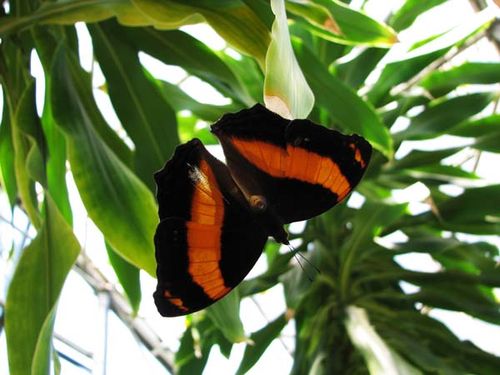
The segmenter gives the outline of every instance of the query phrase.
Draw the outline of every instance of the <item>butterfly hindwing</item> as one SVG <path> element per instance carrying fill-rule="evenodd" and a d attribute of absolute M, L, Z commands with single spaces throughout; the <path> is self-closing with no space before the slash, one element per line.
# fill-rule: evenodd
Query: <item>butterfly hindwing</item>
<path fill-rule="evenodd" d="M 346 197 L 359 182 L 368 164 L 371 154 L 371 146 L 363 138 L 356 135 L 348 136 L 315 124 L 308 120 L 287 120 L 258 104 L 250 109 L 246 109 L 237 113 L 223 116 L 217 123 L 212 126 L 212 130 L 220 140 L 225 152 L 228 165 L 239 185 L 247 186 L 251 193 L 263 194 L 284 223 L 308 219 L 326 211 Z"/>
<path fill-rule="evenodd" d="M 155 236 L 158 286 L 154 296 L 159 312 L 164 316 L 177 316 L 191 313 L 204 308 L 223 297 L 243 279 L 253 266 L 262 252 L 267 236 L 246 208 L 226 166 L 212 156 L 204 147 L 199 140 L 195 139 L 177 148 L 173 158 L 154 176 L 158 187 L 157 193 L 160 221 Z"/>

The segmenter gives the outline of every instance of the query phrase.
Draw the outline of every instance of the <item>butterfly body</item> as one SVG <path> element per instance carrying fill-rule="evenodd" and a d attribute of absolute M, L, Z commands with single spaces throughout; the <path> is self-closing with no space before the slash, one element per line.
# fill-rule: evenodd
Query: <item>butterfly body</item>
<path fill-rule="evenodd" d="M 155 174 L 160 221 L 155 236 L 158 284 L 154 297 L 159 311 L 163 316 L 175 316 L 195 312 L 220 299 L 243 280 L 258 259 L 268 237 L 273 236 L 277 242 L 288 244 L 287 234 L 283 227 L 285 223 L 311 218 L 327 210 L 344 198 L 360 180 L 371 156 L 371 147 L 364 139 L 356 135 L 347 136 L 304 120 L 289 121 L 257 104 L 252 108 L 223 116 L 211 129 L 219 139 L 225 153 L 227 166 L 209 153 L 197 138 L 179 146 L 164 168 Z"/>

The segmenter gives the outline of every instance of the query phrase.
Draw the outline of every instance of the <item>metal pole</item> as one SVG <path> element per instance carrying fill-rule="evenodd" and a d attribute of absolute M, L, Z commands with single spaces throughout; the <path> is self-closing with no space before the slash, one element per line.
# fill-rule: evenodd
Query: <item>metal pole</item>
<path fill-rule="evenodd" d="M 98 316 L 96 327 L 97 328 L 96 347 L 94 354 L 94 364 L 92 372 L 93 375 L 106 375 L 107 359 L 108 328 L 108 316 L 110 305 L 110 298 L 109 291 L 105 290 L 100 290 L 97 294 L 99 307 Z"/>

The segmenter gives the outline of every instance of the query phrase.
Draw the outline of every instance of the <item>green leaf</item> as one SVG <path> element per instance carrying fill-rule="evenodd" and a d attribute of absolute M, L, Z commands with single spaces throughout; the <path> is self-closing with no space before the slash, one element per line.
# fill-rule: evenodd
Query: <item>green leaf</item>
<path fill-rule="evenodd" d="M 483 136 L 487 136 L 495 133 L 500 130 L 500 114 L 492 114 L 492 115 L 477 119 L 467 120 L 450 130 L 450 134 L 465 137 L 471 137 L 478 138 Z"/>
<path fill-rule="evenodd" d="M 438 205 L 438 211 L 441 218 L 448 222 L 455 223 L 465 223 L 480 220 L 490 221 L 492 223 L 498 223 L 500 216 L 500 185 L 491 185 L 479 188 L 468 189 L 462 194 L 456 197 L 451 198 Z"/>
<path fill-rule="evenodd" d="M 241 81 L 251 97 L 252 103 L 258 102 L 262 102 L 262 96 L 264 88 L 264 76 L 262 71 L 255 60 L 249 57 L 243 55 L 237 59 L 235 59 L 227 55 L 221 55 L 221 57 L 230 68 Z"/>
<path fill-rule="evenodd" d="M 435 151 L 428 151 L 414 150 L 404 157 L 400 159 L 393 162 L 390 168 L 399 169 L 412 168 L 432 164 L 439 164 L 440 161 L 462 150 L 462 147 L 455 147 L 457 148 L 452 148 Z"/>
<path fill-rule="evenodd" d="M 365 137 L 374 147 L 390 158 L 392 154 L 392 139 L 388 131 L 372 107 L 362 100 L 356 93 L 337 78 L 329 73 L 327 70 L 305 46 L 296 39 L 294 43 L 295 52 L 308 82 L 312 88 L 317 100 L 317 104 L 327 110 L 334 120 L 338 122 L 344 129 L 355 132 Z"/>
<path fill-rule="evenodd" d="M 0 169 L 2 188 L 6 191 L 11 208 L 13 208 L 17 197 L 17 185 L 15 173 L 15 153 L 14 146 L 11 134 L 12 134 L 12 128 L 9 110 L 7 107 L 7 100 L 4 87 L 2 86 L 4 93 L 3 95 L 4 101 L 2 118 L 0 128 Z"/>
<path fill-rule="evenodd" d="M 120 28 L 120 37 L 125 37 L 126 41 L 133 45 L 137 51 L 142 51 L 158 59 L 166 64 L 179 66 L 186 70 L 188 73 L 198 77 L 211 85 L 224 95 L 229 97 L 238 102 L 250 106 L 253 102 L 238 78 L 226 64 L 222 58 L 204 44 L 188 34 L 178 30 L 165 30 L 161 31 L 150 28 Z M 169 103 L 171 99 L 167 97 Z"/>
<path fill-rule="evenodd" d="M 392 205 L 381 203 L 376 203 L 367 201 L 352 221 L 353 230 L 350 236 L 343 244 L 340 250 L 340 257 L 342 264 L 340 271 L 340 291 L 343 298 L 347 297 L 351 287 L 350 282 L 351 275 L 357 263 L 361 261 L 360 253 L 368 244 L 372 242 L 374 237 L 381 234 L 384 227 L 389 226 L 402 216 L 406 210 L 406 204 Z"/>
<path fill-rule="evenodd" d="M 39 56 L 44 70 L 45 80 L 45 97 L 41 123 L 47 146 L 46 157 L 47 190 L 49 191 L 60 211 L 70 225 L 72 223 L 72 214 L 66 182 L 66 143 L 63 135 L 54 120 L 52 113 L 50 94 L 50 70 L 52 62 L 52 57 L 57 45 L 54 35 L 45 28 L 35 28 L 32 32 L 37 52 Z M 61 31 L 59 34 L 64 35 Z"/>
<path fill-rule="evenodd" d="M 200 21 L 201 16 L 230 44 L 237 49 L 254 57 L 263 67 L 265 54 L 270 41 L 268 29 L 250 7 L 240 0 L 226 0 L 215 3 L 208 0 L 132 0 L 133 4 L 144 14 L 151 19 L 156 28 L 176 28 L 187 23 L 196 23 Z"/>
<path fill-rule="evenodd" d="M 237 375 L 244 374 L 252 368 L 275 338 L 279 335 L 284 327 L 288 323 L 288 318 L 286 314 L 281 314 L 280 316 L 258 331 L 251 334 L 250 339 L 252 343 L 247 343 L 245 349 L 243 356 L 237 371 L 236 372 Z"/>
<path fill-rule="evenodd" d="M 391 100 L 390 92 L 393 87 L 409 80 L 414 77 L 430 64 L 434 61 L 445 55 L 453 46 L 462 44 L 470 37 L 488 26 L 492 20 L 492 14 L 488 10 L 475 15 L 465 24 L 458 26 L 423 45 L 413 50 L 409 50 L 404 58 L 386 64 L 380 76 L 366 96 L 376 107 L 380 107 L 387 103 Z"/>
<path fill-rule="evenodd" d="M 496 153 L 500 153 L 500 130 L 496 132 L 488 135 L 486 135 L 478 138 L 472 146 L 477 149 L 484 151 L 494 152 Z"/>
<path fill-rule="evenodd" d="M 199 119 L 213 123 L 217 121 L 224 113 L 231 113 L 239 111 L 243 107 L 233 104 L 218 106 L 217 105 L 203 104 L 194 99 L 177 86 L 161 80 L 160 86 L 165 98 L 172 106 L 177 113 L 184 110 L 187 110 L 193 113 Z M 179 126 L 179 133 L 183 130 L 181 126 Z"/>
<path fill-rule="evenodd" d="M 264 100 L 266 107 L 274 112 L 279 114 L 283 117 L 288 119 L 305 118 L 309 115 L 314 105 L 314 96 L 299 66 L 291 45 L 284 0 L 271 0 L 271 5 L 275 18 L 272 29 L 272 39 L 266 55 L 266 63 L 264 87 Z"/>
<path fill-rule="evenodd" d="M 432 138 L 445 133 L 467 119 L 480 112 L 490 104 L 495 96 L 490 93 L 474 93 L 466 95 L 454 97 L 450 99 L 440 100 L 430 102 L 426 109 L 416 116 L 412 118 L 409 127 L 405 130 L 395 135 L 396 139 L 407 140 L 416 140 Z"/>
<path fill-rule="evenodd" d="M 447 1 L 445 0 L 429 0 L 425 1 L 417 0 L 406 0 L 403 5 L 394 13 L 390 19 L 390 24 L 394 29 L 399 31 L 407 28 L 412 25 L 418 16 L 435 7 Z"/>
<path fill-rule="evenodd" d="M 307 26 L 313 33 L 327 40 L 337 43 L 359 45 L 359 44 L 371 46 L 386 47 L 393 45 L 397 40 L 396 34 L 390 27 L 375 20 L 360 12 L 354 10 L 340 1 L 336 0 L 315 0 L 314 2 L 308 1 L 289 0 L 286 7 L 292 12 L 306 18 L 309 22 Z"/>
<path fill-rule="evenodd" d="M 47 316 L 43 324 L 38 337 L 33 359 L 32 372 L 31 370 L 32 375 L 46 374 L 50 374 L 50 370 L 51 358 L 55 363 L 58 359 L 57 352 L 53 349 L 52 336 L 56 314 L 57 304 L 54 305 Z"/>
<path fill-rule="evenodd" d="M 266 271 L 262 274 L 252 279 L 244 280 L 239 287 L 241 297 L 244 297 L 265 291 L 265 290 L 269 289 L 278 283 L 279 277 L 287 272 L 290 268 L 290 260 L 296 253 L 296 251 L 291 251 L 284 254 L 278 254 L 273 260 Z"/>
<path fill-rule="evenodd" d="M 360 53 L 358 56 L 349 61 L 335 65 L 334 70 L 336 74 L 343 82 L 356 89 L 364 84 L 368 76 L 375 68 L 380 61 L 387 53 L 387 49 L 377 48 L 368 48 Z"/>
<path fill-rule="evenodd" d="M 492 84 L 500 82 L 500 63 L 466 62 L 463 64 L 444 71 L 435 71 L 426 76 L 421 82 L 420 85 L 430 92 L 433 97 L 443 96 L 463 84 Z"/>
<path fill-rule="evenodd" d="M 218 302 L 217 302 L 206 309 L 207 316 L 209 317 L 217 328 L 222 331 L 227 340 L 233 343 L 239 343 L 247 340 L 239 314 L 240 300 L 238 288 L 236 288 Z"/>
<path fill-rule="evenodd" d="M 368 367 L 370 374 L 377 374 L 381 375 L 390 373 L 399 374 L 418 375 L 422 373 L 401 357 L 387 345 L 371 324 L 367 313 L 365 309 L 355 306 L 348 306 L 346 310 L 346 319 L 345 324 L 349 335 L 355 347 L 360 351 L 364 358 Z"/>
<path fill-rule="evenodd" d="M 191 320 L 181 339 L 180 346 L 175 356 L 176 374 L 183 374 L 187 375 L 202 374 L 204 368 L 209 357 L 211 349 L 214 345 L 218 345 L 222 354 L 228 359 L 232 348 L 232 343 L 227 340 L 219 329 L 213 324 L 212 320 L 201 314 Z M 195 319 L 202 316 L 201 320 Z"/>
<path fill-rule="evenodd" d="M 47 356 L 52 324 L 52 310 L 55 306 L 61 291 L 65 279 L 77 257 L 80 250 L 80 246 L 68 224 L 59 212 L 50 196 L 46 194 L 46 202 L 44 219 L 36 238 L 24 249 L 9 287 L 6 302 L 6 333 L 8 346 L 9 366 L 11 375 L 31 373 L 36 348 L 36 367 L 45 368 L 44 361 L 48 361 Z"/>
<path fill-rule="evenodd" d="M 137 267 L 143 269 L 151 275 L 155 275 L 156 264 L 154 257 L 153 237 L 157 222 L 157 210 L 154 197 L 144 184 L 127 168 L 96 133 L 92 120 L 95 116 L 96 106 L 84 95 L 88 92 L 90 83 L 74 58 L 66 54 L 64 48 L 60 48 L 55 57 L 52 73 L 51 94 L 54 118 L 64 132 L 68 146 L 68 155 L 73 176 L 88 214 L 102 232 L 109 243 L 122 257 Z"/>
<path fill-rule="evenodd" d="M 34 82 L 25 88 L 22 94 L 13 117 L 12 130 L 13 143 L 15 154 L 15 168 L 16 180 L 21 200 L 31 221 L 36 228 L 40 228 L 41 222 L 35 188 L 35 180 L 30 172 L 28 162 L 34 153 L 41 151 L 36 148 L 36 144 L 32 136 L 29 131 L 38 127 L 38 118 L 36 114 L 34 91 Z"/>
<path fill-rule="evenodd" d="M 139 269 L 125 260 L 106 242 L 106 248 L 109 260 L 124 291 L 128 299 L 132 309 L 133 314 L 136 315 L 139 309 L 141 298 L 140 271 Z"/>
<path fill-rule="evenodd" d="M 152 177 L 153 173 L 161 168 L 165 162 L 172 154 L 179 141 L 177 134 L 176 119 L 175 114 L 161 94 L 159 88 L 150 80 L 146 77 L 138 58 L 138 51 L 123 40 L 123 30 L 113 21 L 109 21 L 89 26 L 97 58 L 106 78 L 111 101 L 121 122 L 135 145 L 134 162 L 134 171 L 151 190 L 155 191 L 155 185 Z"/>
<path fill-rule="evenodd" d="M 443 282 L 426 286 L 422 286 L 420 291 L 412 295 L 412 299 L 427 305 L 448 310 L 461 311 L 478 318 L 496 324 L 500 324 L 500 314 L 498 304 L 485 296 L 477 286 L 472 286 L 461 283 Z"/>

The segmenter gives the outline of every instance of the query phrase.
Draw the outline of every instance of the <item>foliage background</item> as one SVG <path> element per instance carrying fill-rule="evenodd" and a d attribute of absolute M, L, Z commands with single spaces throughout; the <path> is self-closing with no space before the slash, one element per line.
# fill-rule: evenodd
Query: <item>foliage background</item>
<path fill-rule="evenodd" d="M 435 308 L 458 311 L 498 326 L 500 317 L 495 289 L 499 286 L 498 247 L 488 239 L 499 234 L 500 186 L 478 176 L 474 168 L 481 156 L 500 153 L 500 116 L 497 112 L 500 63 L 453 59 L 484 38 L 494 39 L 495 7 L 476 0 L 469 21 L 447 32 L 420 40 L 412 46 L 397 43 L 397 34 L 411 26 L 417 17 L 446 1 L 404 1 L 383 23 L 372 19 L 348 2 L 323 0 L 285 1 L 295 55 L 316 100 L 310 119 L 344 132 L 356 132 L 367 138 L 376 150 L 367 174 L 352 201 L 306 223 L 303 229 L 293 234 L 303 255 L 322 269 L 320 275 L 299 267 L 290 252 L 283 252 L 269 240 L 264 253 L 268 269 L 261 275 L 244 281 L 234 294 L 206 311 L 189 318 L 176 354 L 159 358 L 167 369 L 187 374 L 201 373 L 214 344 L 228 356 L 234 343 L 246 340 L 239 314 L 239 301 L 281 284 L 287 308 L 277 318 L 250 335 L 238 372 L 248 371 L 291 319 L 295 330 L 292 374 L 319 373 L 461 373 L 494 374 L 500 359 L 459 338 L 429 313 Z M 206 125 L 226 113 L 263 101 L 264 81 L 283 62 L 268 54 L 274 17 L 268 0 L 180 1 L 126 0 L 4 1 L 0 21 L 0 74 L 3 96 L 3 115 L 0 130 L 1 189 L 8 195 L 11 206 L 23 209 L 36 231 L 36 237 L 9 261 L 12 271 L 4 308 L 10 374 L 42 374 L 58 370 L 58 359 L 51 343 L 58 298 L 69 270 L 75 266 L 99 287 L 102 278 L 83 254 L 72 228 L 74 220 L 65 175 L 71 173 L 90 218 L 104 235 L 108 256 L 130 306 L 110 305 L 124 319 L 132 319 L 141 301 L 139 270 L 155 275 L 152 238 L 157 222 L 152 173 L 160 168 L 178 143 L 197 136 L 207 144 L 216 144 Z M 155 78 L 138 59 L 141 51 L 204 81 L 230 100 L 228 105 L 207 105 L 193 99 L 176 85 Z M 96 58 L 107 82 L 100 89 L 108 95 L 122 127 L 113 128 L 100 110 L 92 89 L 92 74 L 81 68 L 74 22 L 87 22 Z M 234 50 L 214 51 L 178 27 L 206 21 Z M 427 253 L 439 267 L 434 273 L 405 269 L 394 259 L 405 253 Z M 427 192 L 418 208 L 394 199 L 399 190 L 417 186 Z M 29 74 L 34 50 L 44 68 L 44 87 Z M 46 88 L 43 108 L 37 107 L 35 92 L 37 86 Z M 106 292 L 113 302 L 121 297 L 114 288 Z M 143 331 L 131 324 L 137 335 L 148 344 Z M 416 288 L 404 291 L 402 280 Z M 142 304 L 151 304 L 149 289 Z M 440 147 L 424 147 L 430 139 Z M 266 93 L 272 92 L 272 83 L 266 82 Z"/>

